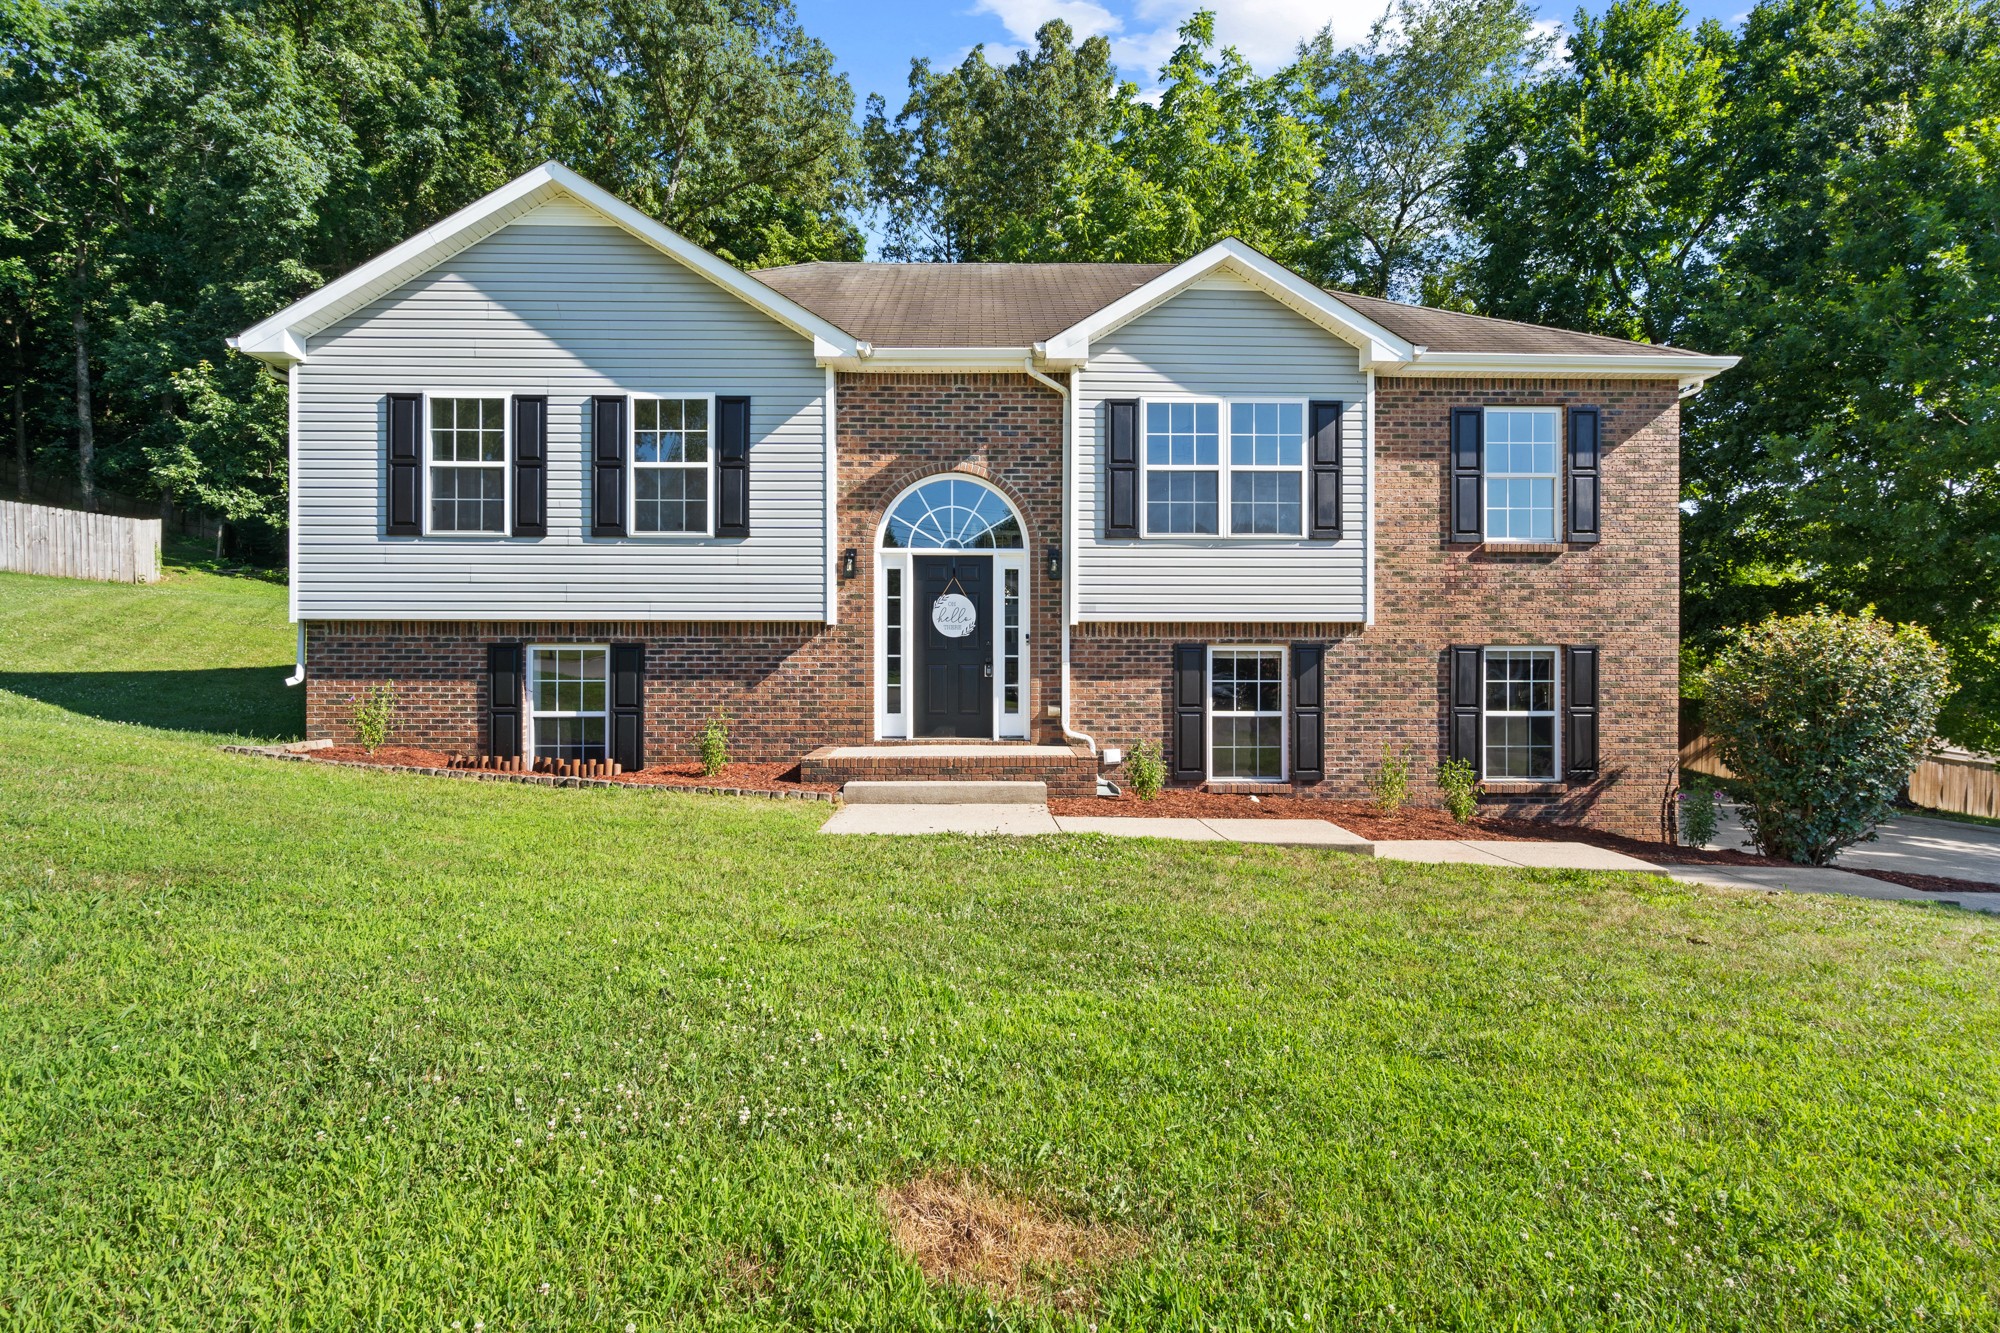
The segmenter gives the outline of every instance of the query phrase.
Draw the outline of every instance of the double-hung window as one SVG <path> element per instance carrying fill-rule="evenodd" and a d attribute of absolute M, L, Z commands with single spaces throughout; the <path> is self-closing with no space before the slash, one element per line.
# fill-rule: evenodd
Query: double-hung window
<path fill-rule="evenodd" d="M 1484 655 L 1484 774 L 1484 779 L 1553 781 L 1557 776 L 1557 651 L 1552 648 L 1488 648 Z"/>
<path fill-rule="evenodd" d="M 707 535 L 710 530 L 711 463 L 712 459 L 710 401 L 705 398 L 638 398 L 633 401 L 633 531 L 637 533 Z"/>
<path fill-rule="evenodd" d="M 1217 780 L 1281 781 L 1284 777 L 1285 713 L 1285 652 L 1275 648 L 1216 648 L 1210 649 L 1210 775 Z"/>
<path fill-rule="evenodd" d="M 529 657 L 529 691 L 534 757 L 562 760 L 591 760 L 607 758 L 608 650 L 602 647 L 557 646 L 532 648 Z"/>
<path fill-rule="evenodd" d="M 1144 414 L 1145 534 L 1151 536 L 1300 536 L 1303 530 L 1305 405 L 1301 400 L 1147 401 Z"/>
<path fill-rule="evenodd" d="M 430 456 L 429 468 L 430 531 L 434 533 L 470 533 L 503 534 L 505 530 L 506 449 L 506 400 L 498 397 L 434 397 L 429 400 Z"/>
<path fill-rule="evenodd" d="M 1552 542 L 1557 540 L 1559 479 L 1558 408 L 1486 408 L 1484 426 L 1484 533 L 1488 541 Z"/>

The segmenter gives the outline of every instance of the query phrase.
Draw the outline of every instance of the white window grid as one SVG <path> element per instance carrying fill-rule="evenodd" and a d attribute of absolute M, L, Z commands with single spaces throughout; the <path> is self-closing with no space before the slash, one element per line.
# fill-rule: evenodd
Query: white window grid
<path fill-rule="evenodd" d="M 1276 645 L 1211 645 L 1208 656 L 1208 763 L 1210 780 L 1283 782 L 1288 777 L 1288 650 Z M 1257 664 L 1254 674 L 1246 681 L 1242 668 L 1245 661 Z M 1225 699 L 1224 674 L 1219 668 L 1228 663 L 1229 688 Z"/>
<path fill-rule="evenodd" d="M 1562 434 L 1559 409 L 1552 407 L 1490 407 L 1485 410 L 1483 437 L 1484 532 L 1487 540 L 1495 542 L 1557 542 L 1558 530 Z"/>
<path fill-rule="evenodd" d="M 712 395 L 650 394 L 630 397 L 631 488 L 629 533 L 644 537 L 712 536 L 714 519 L 715 410 Z"/>
<path fill-rule="evenodd" d="M 504 537 L 508 530 L 508 509 L 511 501 L 510 426 L 507 397 L 487 391 L 434 391 L 426 393 L 424 432 L 425 481 L 424 510 L 426 535 Z M 471 527 L 462 522 L 469 516 L 476 520 Z"/>
<path fill-rule="evenodd" d="M 535 758 L 572 759 L 601 759 L 608 756 L 609 732 L 609 646 L 604 644 L 542 644 L 528 647 L 528 752 Z"/>
<path fill-rule="evenodd" d="M 1140 403 L 1141 533 L 1148 537 L 1296 540 L 1303 535 L 1306 461 L 1307 402 L 1301 398 L 1268 397 L 1150 398 Z M 1155 524 L 1154 475 L 1171 478 L 1171 494 L 1161 509 L 1168 523 Z M 1192 530 L 1201 506 L 1213 503 L 1214 529 Z M 1165 441 L 1164 461 L 1155 461 L 1154 438 Z"/>
<path fill-rule="evenodd" d="M 1492 781 L 1555 781 L 1560 774 L 1560 652 L 1554 647 L 1495 646 L 1484 649 L 1481 676 L 1482 779 Z M 1546 750 L 1546 764 L 1534 763 L 1536 752 Z"/>

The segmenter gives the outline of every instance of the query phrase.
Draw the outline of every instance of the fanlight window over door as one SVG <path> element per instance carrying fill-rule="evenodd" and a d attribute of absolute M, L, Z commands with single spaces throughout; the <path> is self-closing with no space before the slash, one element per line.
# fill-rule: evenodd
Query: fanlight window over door
<path fill-rule="evenodd" d="M 975 481 L 961 478 L 938 478 L 916 487 L 897 504 L 888 517 L 883 539 L 885 549 L 976 550 L 1023 549 L 1024 539 L 1019 522 L 999 493 Z"/>

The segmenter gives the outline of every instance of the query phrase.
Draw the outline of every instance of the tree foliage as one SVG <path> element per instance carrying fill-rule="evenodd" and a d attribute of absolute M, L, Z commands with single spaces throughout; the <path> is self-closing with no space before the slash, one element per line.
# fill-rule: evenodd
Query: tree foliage
<path fill-rule="evenodd" d="M 1746 792 L 1745 820 L 1763 853 L 1810 865 L 1826 865 L 1841 848 L 1872 837 L 1911 773 L 1933 745 L 1936 721 L 1951 686 L 1945 652 L 1919 626 L 1894 626 L 1869 614 L 1850 616 L 1823 611 L 1772 619 L 1734 636 L 1704 676 L 1705 719 L 1722 759 Z"/>

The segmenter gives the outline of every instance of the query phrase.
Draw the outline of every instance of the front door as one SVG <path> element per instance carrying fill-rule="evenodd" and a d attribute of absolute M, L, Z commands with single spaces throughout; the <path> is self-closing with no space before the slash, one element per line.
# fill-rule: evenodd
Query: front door
<path fill-rule="evenodd" d="M 954 556 L 914 557 L 914 581 L 918 592 L 915 677 L 919 684 L 914 734 L 927 737 L 992 738 L 993 693 L 992 560 L 987 557 Z"/>

